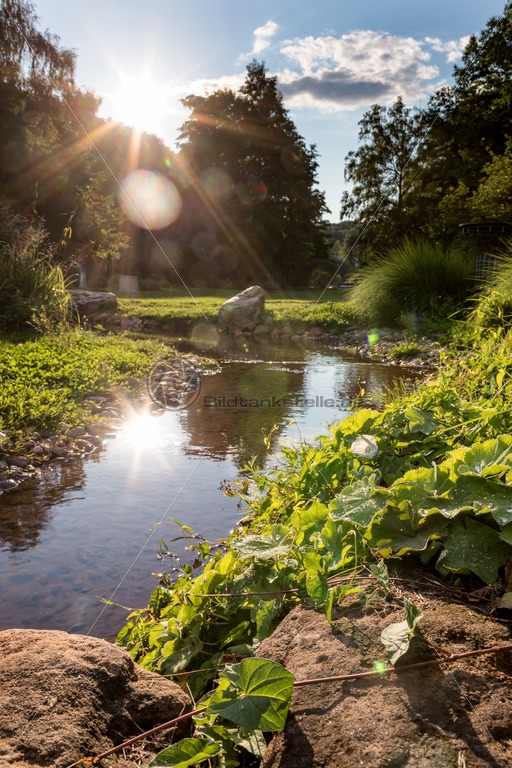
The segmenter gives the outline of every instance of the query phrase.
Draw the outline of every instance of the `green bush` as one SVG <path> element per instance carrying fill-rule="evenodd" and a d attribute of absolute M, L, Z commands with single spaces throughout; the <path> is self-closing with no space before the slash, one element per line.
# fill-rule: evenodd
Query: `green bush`
<path fill-rule="evenodd" d="M 362 271 L 358 281 L 350 293 L 349 304 L 363 321 L 379 325 L 395 325 L 403 316 L 446 315 L 453 311 L 455 303 L 463 300 L 469 291 L 474 270 L 472 262 L 457 251 L 446 252 L 438 246 L 427 241 L 415 240 L 405 240 L 401 246 L 393 250 L 386 256 L 380 257 Z"/>
<path fill-rule="evenodd" d="M 4 244 L 0 248 L 0 328 L 4 330 L 13 330 L 31 327 L 39 332 L 52 330 L 65 324 L 67 319 L 69 299 L 61 269 L 51 263 L 49 256 L 39 251 L 31 244 L 20 247 Z"/>

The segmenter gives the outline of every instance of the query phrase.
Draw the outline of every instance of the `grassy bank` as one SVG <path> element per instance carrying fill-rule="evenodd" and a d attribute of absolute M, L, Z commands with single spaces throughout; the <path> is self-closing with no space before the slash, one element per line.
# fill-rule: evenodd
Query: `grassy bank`
<path fill-rule="evenodd" d="M 140 294 L 133 296 L 119 298 L 118 314 L 149 320 L 160 320 L 174 325 L 181 333 L 191 329 L 199 321 L 216 322 L 219 309 L 223 302 L 235 294 L 234 290 L 193 291 L 193 297 L 183 291 L 176 290 L 161 294 Z M 293 331 L 316 325 L 333 332 L 345 329 L 353 321 L 353 315 L 345 306 L 346 291 L 329 291 L 319 300 L 320 291 L 267 291 L 266 313 L 272 317 L 277 328 L 288 324 Z"/>
<path fill-rule="evenodd" d="M 285 464 L 269 472 L 247 467 L 247 480 L 232 492 L 248 500 L 250 515 L 219 551 L 187 531 L 194 566 L 184 565 L 178 580 L 165 577 L 151 597 L 148 609 L 132 614 L 117 640 L 145 667 L 170 676 L 190 670 L 187 685 L 198 696 L 234 654 L 250 657 L 291 607 L 301 601 L 324 610 L 329 617 L 348 595 L 364 595 L 353 583 L 362 569 L 371 569 L 384 587 L 388 580 L 386 563 L 412 558 L 450 578 L 467 575 L 472 584 L 495 583 L 512 552 L 512 336 L 494 333 L 482 341 L 465 336 L 460 351 L 445 355 L 440 373 L 407 397 L 397 398 L 384 411 L 361 410 L 335 426 L 322 440 L 322 446 L 285 449 Z"/>
<path fill-rule="evenodd" d="M 25 336 L 12 335 L 0 341 L 0 431 L 15 439 L 35 431 L 40 432 L 55 431 L 63 421 L 71 425 L 85 424 L 91 417 L 83 403 L 92 395 L 108 392 L 118 385 L 133 389 L 136 379 L 142 379 L 159 357 L 169 353 L 169 346 L 152 341 L 131 340 L 114 335 L 102 336 L 79 330 L 74 330 L 55 335 Z"/>

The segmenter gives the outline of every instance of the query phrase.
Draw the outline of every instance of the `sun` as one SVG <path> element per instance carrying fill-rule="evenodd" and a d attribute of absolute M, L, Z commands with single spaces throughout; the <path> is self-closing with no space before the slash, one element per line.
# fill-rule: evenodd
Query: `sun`
<path fill-rule="evenodd" d="M 170 111 L 169 100 L 169 87 L 165 84 L 156 82 L 148 71 L 136 76 L 120 75 L 121 81 L 119 89 L 105 98 L 105 106 L 114 120 L 129 126 L 138 130 L 161 135 L 163 128 L 163 120 Z"/>

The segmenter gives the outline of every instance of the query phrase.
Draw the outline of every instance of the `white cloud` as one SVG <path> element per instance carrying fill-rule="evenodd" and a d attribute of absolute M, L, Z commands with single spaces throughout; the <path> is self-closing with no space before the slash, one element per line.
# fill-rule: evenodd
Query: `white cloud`
<path fill-rule="evenodd" d="M 257 28 L 254 32 L 254 42 L 252 52 L 254 54 L 258 54 L 269 47 L 271 38 L 275 35 L 279 27 L 273 20 L 269 20 L 262 26 Z"/>
<path fill-rule="evenodd" d="M 289 103 L 295 106 L 316 106 L 330 111 L 337 110 L 354 109 L 376 103 L 390 103 L 400 94 L 407 101 L 416 101 L 434 87 L 433 80 L 439 76 L 439 69 L 430 63 L 431 53 L 424 50 L 422 42 L 411 37 L 402 37 L 370 30 L 359 30 L 340 36 L 308 37 L 284 42 L 280 51 L 295 69 L 287 69 L 279 78 L 281 88 Z"/>
<path fill-rule="evenodd" d="M 447 53 L 447 60 L 449 63 L 453 63 L 457 61 L 461 58 L 463 52 L 469 41 L 470 37 L 469 35 L 458 38 L 458 40 L 442 41 L 438 38 L 425 37 L 425 42 L 429 44 L 434 51 Z"/>
<path fill-rule="evenodd" d="M 340 36 L 330 34 L 285 40 L 272 47 L 272 74 L 277 75 L 279 87 L 289 107 L 308 107 L 327 112 L 336 112 L 366 108 L 375 103 L 390 105 L 400 94 L 406 103 L 417 103 L 447 82 L 434 60 L 440 54 L 450 63 L 458 59 L 467 42 L 467 37 L 446 41 L 436 38 L 417 39 L 409 36 L 399 36 L 372 30 L 357 30 Z M 186 85 L 185 93 L 203 94 L 221 88 L 238 89 L 245 79 L 245 71 L 234 75 L 193 81 Z M 254 47 L 252 53 L 240 57 L 239 62 L 271 45 L 270 40 L 278 32 L 278 25 L 271 20 L 254 31 Z"/>

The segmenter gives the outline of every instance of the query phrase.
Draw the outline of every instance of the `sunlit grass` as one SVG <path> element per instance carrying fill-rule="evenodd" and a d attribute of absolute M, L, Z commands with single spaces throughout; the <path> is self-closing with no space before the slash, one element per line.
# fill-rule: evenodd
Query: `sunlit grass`
<path fill-rule="evenodd" d="M 220 306 L 229 298 L 237 293 L 235 289 L 210 290 L 206 295 L 204 291 L 193 291 L 193 297 L 182 291 L 168 291 L 168 295 L 156 294 L 140 294 L 136 297 L 120 297 L 118 310 L 121 314 L 138 318 L 164 320 L 175 323 L 179 330 L 190 329 L 199 319 L 215 323 Z M 341 330 L 354 321 L 354 313 L 349 310 L 345 303 L 347 292 L 339 290 L 327 292 L 319 301 L 320 294 L 319 290 L 291 291 L 266 291 L 266 313 L 271 315 L 275 323 L 279 325 L 289 324 L 298 330 L 313 325 L 319 325 L 332 331 Z"/>

